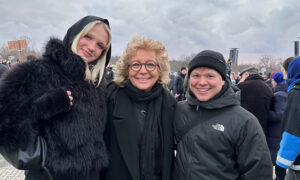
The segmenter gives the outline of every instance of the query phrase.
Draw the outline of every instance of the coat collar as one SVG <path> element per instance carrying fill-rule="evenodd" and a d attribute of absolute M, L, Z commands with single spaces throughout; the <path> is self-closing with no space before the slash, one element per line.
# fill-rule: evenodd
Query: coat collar
<path fill-rule="evenodd" d="M 136 122 L 132 121 L 131 115 L 132 117 L 133 112 L 130 112 L 132 108 L 130 106 L 131 103 L 129 97 L 127 96 L 122 88 L 120 88 L 117 95 L 118 102 L 123 102 L 121 103 L 116 103 L 114 109 L 112 116 L 113 116 L 113 125 L 114 125 L 118 143 L 123 157 L 126 164 L 128 168 L 133 180 L 139 180 L 139 155 L 138 157 L 139 152 L 137 131 L 134 131 L 138 128 Z M 128 104 L 128 106 L 121 106 L 124 104 Z"/>

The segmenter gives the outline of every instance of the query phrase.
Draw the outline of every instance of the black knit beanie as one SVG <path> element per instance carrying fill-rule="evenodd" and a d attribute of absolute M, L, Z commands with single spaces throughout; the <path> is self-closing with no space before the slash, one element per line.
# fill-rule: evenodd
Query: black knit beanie
<path fill-rule="evenodd" d="M 218 52 L 210 50 L 204 50 L 197 54 L 190 62 L 188 66 L 188 76 L 190 76 L 190 75 L 193 70 L 194 69 L 198 67 L 207 67 L 211 68 L 215 70 L 221 75 L 224 80 L 226 79 L 226 63 L 224 58 L 222 54 Z"/>

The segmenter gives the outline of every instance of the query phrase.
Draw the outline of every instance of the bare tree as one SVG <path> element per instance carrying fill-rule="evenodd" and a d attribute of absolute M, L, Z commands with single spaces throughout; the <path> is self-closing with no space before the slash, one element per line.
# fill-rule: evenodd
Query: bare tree
<path fill-rule="evenodd" d="M 9 51 L 7 45 L 2 44 L 0 47 L 0 54 L 3 59 L 8 59 L 9 56 L 13 55 L 13 53 Z M 15 54 L 17 54 L 16 52 Z"/>
<path fill-rule="evenodd" d="M 258 68 L 260 69 L 262 68 L 266 68 L 266 73 L 276 72 L 281 71 L 281 68 L 280 61 L 275 58 L 274 56 L 270 55 L 263 55 L 259 60 Z"/>
<path fill-rule="evenodd" d="M 179 60 L 171 60 L 169 61 L 170 65 L 170 67 L 171 71 L 175 71 L 175 72 L 180 70 L 182 66 L 183 67 L 187 67 L 190 61 L 194 58 L 196 54 L 192 53 L 194 54 L 192 54 L 188 56 L 181 56 Z"/>

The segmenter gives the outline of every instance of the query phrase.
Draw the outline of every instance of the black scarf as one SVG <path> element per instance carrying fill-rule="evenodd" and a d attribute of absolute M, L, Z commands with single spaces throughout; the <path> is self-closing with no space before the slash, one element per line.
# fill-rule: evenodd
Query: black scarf
<path fill-rule="evenodd" d="M 132 85 L 130 81 L 127 81 L 124 88 L 125 92 L 130 98 L 133 101 L 139 101 L 137 102 L 146 101 L 148 104 L 148 110 L 145 121 L 143 133 L 141 141 L 140 152 L 140 174 L 142 180 L 152 180 L 154 176 L 158 173 L 158 169 L 161 169 L 162 141 L 161 137 L 162 135 L 161 119 L 162 99 L 163 99 L 162 94 L 163 87 L 157 83 L 153 86 L 151 90 L 147 92 L 142 90 L 138 89 Z"/>

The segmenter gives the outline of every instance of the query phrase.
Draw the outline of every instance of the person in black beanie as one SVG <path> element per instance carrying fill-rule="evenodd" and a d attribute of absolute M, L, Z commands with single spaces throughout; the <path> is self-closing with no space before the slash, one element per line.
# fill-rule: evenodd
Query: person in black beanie
<path fill-rule="evenodd" d="M 196 55 L 188 65 L 189 89 L 187 100 L 177 103 L 175 110 L 174 129 L 177 151 L 175 159 L 175 166 L 173 170 L 173 176 L 175 180 L 190 179 L 188 180 L 209 179 L 228 179 L 235 180 L 239 179 L 248 180 L 254 180 L 272 179 L 272 164 L 270 155 L 264 134 L 256 117 L 240 106 L 239 93 L 234 91 L 226 77 L 226 64 L 223 55 L 218 52 L 210 50 L 205 50 Z"/>

